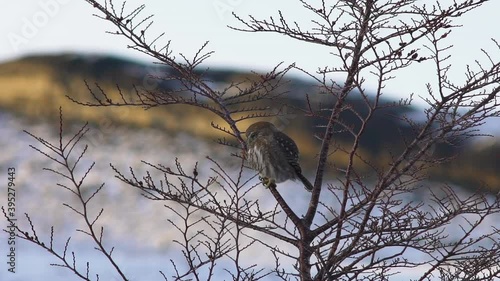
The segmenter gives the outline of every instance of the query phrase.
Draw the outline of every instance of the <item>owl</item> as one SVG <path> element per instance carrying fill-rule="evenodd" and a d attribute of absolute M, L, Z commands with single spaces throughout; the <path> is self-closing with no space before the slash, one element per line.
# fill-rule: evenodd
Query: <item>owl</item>
<path fill-rule="evenodd" d="M 250 166 L 258 172 L 263 182 L 267 187 L 271 187 L 277 183 L 283 182 L 287 180 L 300 180 L 308 191 L 311 191 L 313 188 L 312 184 L 303 176 L 301 167 L 298 162 L 299 156 L 299 152 L 296 144 L 290 137 L 276 128 L 272 123 L 266 122 L 256 122 L 248 127 L 246 131 L 247 141 L 247 160 Z"/>

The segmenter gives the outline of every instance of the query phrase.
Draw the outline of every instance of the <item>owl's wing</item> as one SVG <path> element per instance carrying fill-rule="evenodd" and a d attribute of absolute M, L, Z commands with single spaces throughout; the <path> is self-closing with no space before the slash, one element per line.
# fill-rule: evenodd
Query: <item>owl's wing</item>
<path fill-rule="evenodd" d="M 297 145 L 295 143 L 289 136 L 282 132 L 276 132 L 275 135 L 276 140 L 279 144 L 281 149 L 281 151 L 283 151 L 288 162 L 298 173 L 301 173 L 301 169 L 299 164 L 298 163 L 299 153 Z"/>

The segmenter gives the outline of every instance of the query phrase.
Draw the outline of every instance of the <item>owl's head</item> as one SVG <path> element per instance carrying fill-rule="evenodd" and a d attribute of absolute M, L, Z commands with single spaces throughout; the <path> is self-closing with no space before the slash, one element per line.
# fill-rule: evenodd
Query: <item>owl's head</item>
<path fill-rule="evenodd" d="M 258 137 L 264 137 L 272 135 L 275 132 L 279 131 L 272 123 L 263 121 L 261 121 L 253 124 L 248 127 L 246 131 L 247 142 L 248 144 L 252 144 Z"/>

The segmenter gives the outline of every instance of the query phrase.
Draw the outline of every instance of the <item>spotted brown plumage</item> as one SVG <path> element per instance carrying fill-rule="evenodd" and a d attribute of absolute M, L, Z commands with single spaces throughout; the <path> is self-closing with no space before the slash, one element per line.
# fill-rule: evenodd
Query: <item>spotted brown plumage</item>
<path fill-rule="evenodd" d="M 273 183 L 280 183 L 290 179 L 293 180 L 299 179 L 307 190 L 311 191 L 313 187 L 311 183 L 302 175 L 302 170 L 298 162 L 299 156 L 299 152 L 296 144 L 290 137 L 276 128 L 272 123 L 266 122 L 257 122 L 248 127 L 246 132 L 247 140 L 247 159 L 250 166 L 258 172 L 264 183 L 268 187 Z"/>

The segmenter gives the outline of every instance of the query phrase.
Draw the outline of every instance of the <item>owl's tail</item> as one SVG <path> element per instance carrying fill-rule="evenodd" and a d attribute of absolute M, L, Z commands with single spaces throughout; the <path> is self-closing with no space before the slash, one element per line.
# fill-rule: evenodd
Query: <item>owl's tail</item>
<path fill-rule="evenodd" d="M 297 173 L 297 176 L 301 181 L 304 185 L 305 189 L 311 192 L 313 190 L 313 186 L 306 177 L 301 174 L 303 173 Z"/>

